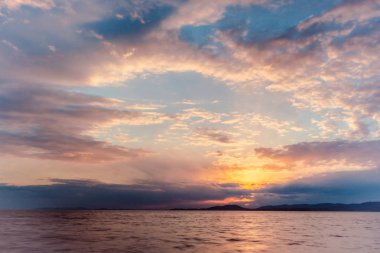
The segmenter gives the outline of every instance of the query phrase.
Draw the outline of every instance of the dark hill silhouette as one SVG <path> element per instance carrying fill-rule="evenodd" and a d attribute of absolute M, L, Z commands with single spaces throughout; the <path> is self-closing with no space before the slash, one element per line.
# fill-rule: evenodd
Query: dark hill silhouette
<path fill-rule="evenodd" d="M 238 205 L 224 205 L 222 206 L 214 206 L 207 208 L 176 208 L 170 210 L 188 211 L 249 211 L 252 209 L 245 208 Z"/>
<path fill-rule="evenodd" d="M 246 208 L 245 208 L 238 205 L 225 205 L 223 206 L 215 206 L 204 209 L 207 210 L 217 210 L 221 211 L 225 210 L 232 211 L 242 211 L 251 210 Z"/>

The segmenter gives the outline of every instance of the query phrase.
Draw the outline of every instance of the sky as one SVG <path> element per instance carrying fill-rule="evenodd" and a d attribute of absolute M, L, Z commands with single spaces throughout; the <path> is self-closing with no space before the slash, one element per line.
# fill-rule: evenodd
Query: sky
<path fill-rule="evenodd" d="M 227 204 L 237 204 L 248 207 L 279 204 L 332 202 L 351 203 L 380 200 L 380 0 L 374 0 L 126 0 L 0 0 L 0 208 L 151 208 L 202 207 Z"/>

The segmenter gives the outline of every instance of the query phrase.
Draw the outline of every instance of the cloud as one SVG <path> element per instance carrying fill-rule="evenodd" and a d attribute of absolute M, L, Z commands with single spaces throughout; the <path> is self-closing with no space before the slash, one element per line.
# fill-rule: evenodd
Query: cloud
<path fill-rule="evenodd" d="M 328 202 L 333 203 L 359 203 L 367 201 L 380 201 L 380 169 L 372 169 L 374 170 L 355 171 L 343 172 L 327 173 L 304 178 L 296 180 L 280 185 L 272 185 L 264 188 L 255 194 L 255 206 L 278 204 L 314 203 L 324 203 Z"/>
<path fill-rule="evenodd" d="M 135 10 L 128 9 L 122 10 L 118 9 L 115 15 L 104 19 L 87 24 L 83 27 L 94 31 L 101 36 L 106 39 L 114 39 L 121 38 L 134 40 L 138 40 L 142 36 L 159 25 L 161 21 L 165 19 L 168 16 L 173 13 L 174 7 L 170 5 L 155 4 L 147 4 L 148 8 L 146 7 L 139 13 Z"/>
<path fill-rule="evenodd" d="M 380 140 L 368 141 L 352 141 L 336 140 L 338 141 L 314 142 L 306 142 L 289 145 L 277 149 L 275 148 L 256 148 L 255 151 L 257 156 L 267 162 L 263 167 L 265 169 L 269 169 L 280 170 L 284 169 L 293 170 L 304 170 L 309 171 L 313 169 L 317 171 L 322 170 L 328 171 L 337 170 L 341 170 L 364 169 L 373 168 L 380 165 L 380 160 L 378 156 L 378 152 L 380 149 Z"/>
<path fill-rule="evenodd" d="M 224 144 L 228 144 L 233 142 L 232 137 L 231 135 L 220 130 L 211 128 L 198 128 L 196 131 L 196 133 L 201 139 L 204 138 L 209 140 L 210 141 Z"/>
<path fill-rule="evenodd" d="M 245 7 L 252 4 L 259 5 L 263 5 L 269 2 L 265 0 L 239 0 L 235 1 L 225 0 L 213 1 L 205 2 L 201 0 L 190 0 L 178 6 L 175 15 L 170 16 L 167 20 L 164 21 L 163 27 L 166 29 L 178 29 L 186 25 L 198 26 L 213 23 L 221 19 L 226 8 L 231 5 L 241 5 Z"/>
<path fill-rule="evenodd" d="M 346 160 L 368 162 L 375 162 L 380 163 L 380 160 L 377 154 L 380 149 L 380 140 L 370 141 L 338 141 L 324 142 L 307 142 L 287 145 L 280 149 L 270 148 L 258 148 L 254 150 L 258 156 L 287 161 L 307 161 L 309 164 L 315 161 L 339 159 Z"/>
<path fill-rule="evenodd" d="M 160 74 L 170 72 L 197 72 L 223 81 L 232 87 L 240 89 L 265 88 L 270 92 L 285 93 L 294 107 L 315 112 L 320 115 L 312 120 L 320 130 L 320 138 L 376 138 L 379 133 L 380 117 L 378 108 L 379 88 L 377 84 L 379 61 L 374 55 L 379 51 L 379 24 L 376 20 L 379 10 L 376 0 L 312 3 L 299 0 L 274 6 L 272 1 L 215 1 L 205 4 L 198 1 L 175 2 L 165 1 L 154 4 L 147 2 L 104 2 L 84 1 L 69 7 L 62 7 L 62 13 L 45 12 L 38 16 L 26 10 L 22 13 L 9 13 L 11 19 L 18 20 L 27 16 L 29 21 L 40 30 L 36 33 L 30 33 L 29 25 L 18 22 L 8 22 L 2 26 L 5 44 L 0 48 L 0 74 L 4 79 L 22 82 L 65 85 L 103 85 L 119 83 L 147 74 Z M 202 42 L 200 46 L 183 39 L 181 32 L 184 28 L 188 29 L 193 40 Z M 164 6 L 170 6 L 171 11 L 160 10 Z M 48 36 L 41 42 L 40 32 Z M 54 45 L 56 52 L 49 50 L 49 45 Z M 334 120 L 327 117 L 335 113 Z M 67 22 L 61 22 L 64 16 Z M 254 15 L 259 10 L 266 10 Z M 129 26 L 137 28 L 132 31 Z"/>
<path fill-rule="evenodd" d="M 1 42 L 2 44 L 7 46 L 16 52 L 20 51 L 19 50 L 19 48 L 10 42 L 6 40 L 1 40 Z"/>
<path fill-rule="evenodd" d="M 237 187 L 225 187 L 222 185 L 199 185 L 195 184 L 189 185 L 171 183 L 147 182 L 143 182 L 139 184 L 128 185 L 114 184 L 106 184 L 95 181 L 54 179 L 50 185 L 23 186 L 0 185 L 1 208 L 76 208 L 80 207 L 85 208 L 161 208 L 205 206 L 204 202 L 212 200 L 217 201 L 221 201 L 227 198 L 235 197 L 238 200 L 242 198 L 246 198 L 250 196 L 250 191 L 241 189 Z"/>
<path fill-rule="evenodd" d="M 209 156 L 215 159 L 213 163 L 215 170 L 220 172 L 219 177 L 222 180 L 228 179 L 233 182 L 237 182 L 248 188 L 261 188 L 271 184 L 284 184 L 287 182 L 291 182 L 298 178 L 305 178 L 324 173 L 359 171 L 374 169 L 380 167 L 380 161 L 378 154 L 380 147 L 380 140 L 366 141 L 342 140 L 336 140 L 334 141 L 325 141 L 303 142 L 276 147 L 268 148 L 257 147 L 257 145 L 242 144 L 225 148 L 219 147 L 216 152 L 209 152 Z M 253 148 L 256 152 L 251 152 Z"/>
<path fill-rule="evenodd" d="M 269 72 L 256 64 L 251 67 L 229 53 L 228 39 L 224 42 L 222 36 L 218 39 L 227 51 L 218 56 L 197 49 L 178 38 L 178 30 L 165 27 L 164 23 L 157 25 L 152 29 L 144 29 L 144 36 L 135 41 L 129 41 L 127 37 L 131 38 L 135 36 L 122 36 L 125 40 L 115 39 L 111 36 L 106 41 L 101 34 L 96 33 L 97 26 L 86 28 L 86 24 L 95 24 L 99 22 L 107 28 L 107 21 L 101 22 L 101 18 L 107 18 L 106 11 L 99 11 L 104 8 L 116 13 L 120 5 L 90 3 L 85 1 L 73 7 L 63 9 L 67 22 L 61 23 L 62 15 L 55 13 L 43 13 L 42 17 L 31 15 L 30 20 L 33 24 L 40 24 L 39 32 L 46 34 L 48 42 L 40 41 L 40 37 L 29 33 L 26 25 L 12 22 L 4 25 L 5 38 L 18 46 L 24 54 L 7 56 L 1 64 L 4 75 L 7 79 L 21 80 L 25 82 L 35 82 L 78 85 L 102 85 L 112 83 L 118 83 L 146 72 L 155 73 L 194 71 L 226 81 L 233 81 L 244 82 L 257 79 L 260 71 Z M 131 3 L 122 8 L 127 14 L 140 6 Z M 222 6 L 221 11 L 232 3 L 227 1 L 220 2 L 216 5 Z M 47 49 L 52 43 L 60 54 L 55 54 Z M 233 3 L 246 5 L 258 2 L 254 1 L 241 1 Z M 133 22 L 146 26 L 139 20 L 145 16 L 138 15 Z M 121 19 L 116 17 L 111 18 L 114 22 L 123 23 L 127 18 Z M 139 12 L 148 15 L 155 8 L 149 8 Z M 85 15 L 79 15 L 78 10 L 86 9 Z M 65 31 L 66 35 L 62 37 L 57 31 Z M 128 33 L 128 28 L 116 33 Z M 16 71 L 7 71 L 11 69 L 17 69 L 17 75 L 11 75 Z M 109 27 L 104 30 L 110 32 L 115 26 Z M 125 16 L 131 18 L 131 14 Z M 32 46 L 39 48 L 27 48 Z"/>
<path fill-rule="evenodd" d="M 121 158 L 133 157 L 147 152 L 139 149 L 129 149 L 125 147 L 113 145 L 102 140 L 94 139 L 97 131 L 117 125 L 130 124 L 135 125 L 158 124 L 168 119 L 164 114 L 153 112 L 132 111 L 127 109 L 121 101 L 82 94 L 63 90 L 44 87 L 26 87 L 18 85 L 3 85 L 0 90 L 0 138 L 2 142 L 1 149 L 2 153 L 32 156 L 48 159 L 57 159 L 92 162 Z"/>
<path fill-rule="evenodd" d="M 0 8 L 3 7 L 5 7 L 12 10 L 17 9 L 23 6 L 28 6 L 36 8 L 47 9 L 49 9 L 53 7 L 54 5 L 54 1 L 52 0 L 3 0 L 0 4 Z"/>
<path fill-rule="evenodd" d="M 20 156 L 27 156 L 36 157 L 44 159 L 65 160 L 80 162 L 98 162 L 116 159 L 116 158 L 125 159 L 142 155 L 147 153 L 147 151 L 136 149 L 130 149 L 120 146 L 113 145 L 102 141 L 98 141 L 86 136 L 79 136 L 63 134 L 59 131 L 55 132 L 51 132 L 42 129 L 33 131 L 33 133 L 18 133 L 0 132 L 0 140 L 2 144 L 0 148 L 2 154 L 10 154 Z"/>
<path fill-rule="evenodd" d="M 65 76 L 72 77 L 71 82 L 78 78 L 83 82 L 91 84 L 100 84 L 123 81 L 143 72 L 160 73 L 174 71 L 194 71 L 226 81 L 231 81 L 238 84 L 249 82 L 249 85 L 270 84 L 272 89 L 289 89 L 288 84 L 296 83 L 293 87 L 302 84 L 308 84 L 314 76 L 309 73 L 321 73 L 320 65 L 327 60 L 322 56 L 340 47 L 334 46 L 331 40 L 341 37 L 346 40 L 345 44 L 355 38 L 346 35 L 354 28 L 366 27 L 372 23 L 371 19 L 378 10 L 372 1 L 359 1 L 356 7 L 367 11 L 367 16 L 355 11 L 354 16 L 347 9 L 347 4 L 338 5 L 332 8 L 336 4 L 316 4 L 318 8 L 307 7 L 308 13 L 303 13 L 302 6 L 308 6 L 309 1 L 300 1 L 290 4 L 284 4 L 272 10 L 270 2 L 242 1 L 237 2 L 223 1 L 208 3 L 207 7 L 217 5 L 218 12 L 224 13 L 223 17 L 212 21 L 211 33 L 203 36 L 215 38 L 208 41 L 211 48 L 215 43 L 222 45 L 218 55 L 200 50 L 179 39 L 179 28 L 193 23 L 187 22 L 175 28 L 164 25 L 172 18 L 185 17 L 191 19 L 191 15 L 182 16 L 179 10 L 190 8 L 205 10 L 204 5 L 197 1 L 189 1 L 181 5 L 169 3 L 179 11 L 151 20 L 154 29 L 144 29 L 150 25 L 143 22 L 144 18 L 148 20 L 150 15 L 159 15 L 162 4 L 133 4 L 127 1 L 125 5 L 86 3 L 76 5 L 80 9 L 88 6 L 87 20 L 80 20 L 78 13 L 66 11 L 72 20 L 67 28 L 58 23 L 61 29 L 67 30 L 71 40 L 62 41 L 68 43 L 74 42 L 78 46 L 56 57 L 34 57 L 33 66 L 25 65 L 25 59 L 19 58 L 24 64 L 17 63 L 18 68 L 29 77 L 31 71 L 42 73 L 52 82 L 55 76 L 55 82 L 64 83 L 59 79 Z M 279 36 L 268 38 L 265 45 L 257 45 L 241 38 L 241 34 L 235 33 L 240 29 L 256 36 L 257 29 L 263 28 L 258 19 L 248 20 L 259 5 L 276 16 L 276 11 L 281 14 L 282 23 L 270 17 L 270 24 L 288 24 L 290 31 L 308 34 L 307 39 L 294 39 L 286 27 L 279 30 Z M 125 22 L 138 25 L 144 31 L 144 36 L 139 38 L 137 42 L 114 40 L 114 36 L 121 35 L 125 36 L 129 34 L 128 23 L 124 29 L 115 30 L 115 25 L 108 25 L 109 19 L 123 26 Z M 91 37 L 91 30 L 96 30 L 101 35 L 100 27 L 108 33 L 113 33 L 106 42 L 98 38 Z M 61 17 L 54 14 L 45 16 L 44 22 L 56 23 Z M 72 27 L 92 23 L 95 27 L 74 31 Z M 56 39 L 60 37 L 51 30 L 57 28 L 44 25 L 45 30 Z M 108 16 L 110 12 L 116 15 L 120 9 L 124 12 L 123 19 Z M 238 15 L 242 20 L 242 28 L 233 22 Z M 24 28 L 17 26 L 12 28 L 13 33 L 21 32 Z M 352 45 L 343 52 L 352 51 L 357 53 L 357 49 Z M 301 13 L 301 16 L 289 17 L 288 12 Z M 340 23 L 336 23 L 337 28 L 331 29 L 335 17 Z M 33 35 L 28 34 L 24 41 L 32 40 Z M 105 11 L 99 12 L 100 8 L 110 9 L 107 16 Z M 296 68 L 300 68 L 293 73 L 289 82 L 289 74 Z M 246 11 L 238 5 L 249 6 Z M 375 36 L 377 28 L 368 35 Z M 71 65 L 83 67 L 70 69 Z M 359 36 L 359 40 L 368 40 L 362 36 Z M 192 14 L 200 12 L 189 10 Z M 199 22 L 194 19 L 194 26 Z M 225 25 L 232 29 L 224 29 Z M 134 17 L 134 11 L 139 12 Z M 13 41 L 10 36 L 7 41 Z M 235 8 L 226 8 L 231 5 Z M 354 24 L 356 15 L 358 19 Z M 290 23 L 289 18 L 294 18 Z M 309 19 L 303 20 L 311 15 Z"/>
<path fill-rule="evenodd" d="M 229 7 L 224 14 L 222 19 L 220 19 L 218 28 L 222 31 L 228 34 L 239 43 L 250 45 L 254 44 L 258 45 L 275 40 L 284 36 L 287 32 L 295 27 L 300 23 L 312 16 L 319 16 L 338 4 L 341 1 L 323 1 L 313 2 L 302 0 L 283 2 L 274 7 L 268 4 L 260 5 L 240 6 L 238 5 Z"/>

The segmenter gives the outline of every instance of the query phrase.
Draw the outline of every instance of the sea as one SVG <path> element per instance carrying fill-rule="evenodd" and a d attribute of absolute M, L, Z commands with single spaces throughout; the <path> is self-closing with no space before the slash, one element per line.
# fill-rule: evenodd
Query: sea
<path fill-rule="evenodd" d="M 348 252 L 363 253 L 380 253 L 380 213 L 362 212 L 264 212 L 242 211 L 117 211 L 104 210 L 100 211 L 0 211 L 0 252 L 78 252 L 82 253 L 89 252 L 197 252 L 266 252 L 293 253 L 297 252 L 308 253 L 331 253 Z"/>

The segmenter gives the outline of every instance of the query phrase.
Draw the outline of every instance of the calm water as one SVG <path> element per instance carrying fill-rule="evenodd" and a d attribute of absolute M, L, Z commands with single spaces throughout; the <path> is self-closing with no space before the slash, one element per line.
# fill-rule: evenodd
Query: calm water
<path fill-rule="evenodd" d="M 380 213 L 296 212 L 227 212 L 167 211 L 12 211 L 0 211 L 0 252 L 183 252 L 319 252 L 380 252 Z"/>

